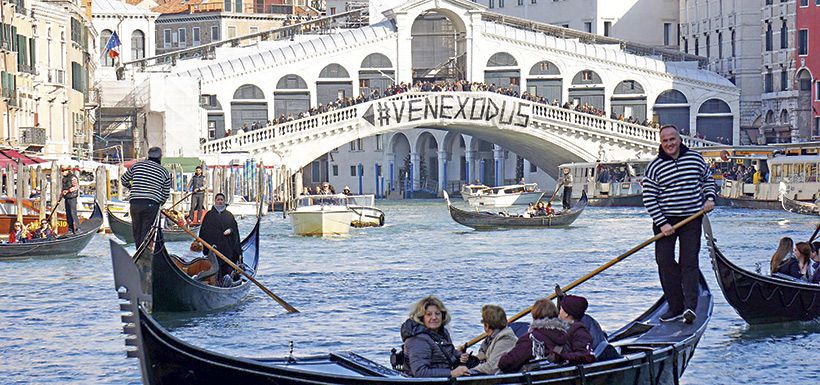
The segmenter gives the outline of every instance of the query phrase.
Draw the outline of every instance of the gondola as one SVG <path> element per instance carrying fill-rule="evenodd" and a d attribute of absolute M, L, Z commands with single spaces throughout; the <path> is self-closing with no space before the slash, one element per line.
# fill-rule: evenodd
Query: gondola
<path fill-rule="evenodd" d="M 343 384 L 347 385 L 396 384 L 461 384 L 478 385 L 501 384 L 645 384 L 676 385 L 690 361 L 712 315 L 713 297 L 701 274 L 696 321 L 690 325 L 682 322 L 660 323 L 659 318 L 668 308 L 668 303 L 662 298 L 642 315 L 611 335 L 608 341 L 615 351 L 612 358 L 591 364 L 539 367 L 527 372 L 482 376 L 472 376 L 455 379 L 441 378 L 409 378 L 394 370 L 351 352 L 342 352 L 310 357 L 262 358 L 239 358 L 199 348 L 174 337 L 149 315 L 142 303 L 144 299 L 136 269 L 133 264 L 122 264 L 123 269 L 115 268 L 115 285 L 120 299 L 124 301 L 120 306 L 127 336 L 128 356 L 139 359 L 143 382 L 147 385 L 176 384 L 220 385 L 226 383 L 249 384 Z"/>
<path fill-rule="evenodd" d="M 131 221 L 125 219 L 107 209 L 106 208 L 109 221 L 109 225 L 113 234 L 118 238 L 128 244 L 134 243 L 133 230 Z M 167 228 L 163 228 L 163 239 L 167 242 L 184 241 L 191 240 L 190 236 L 181 229 Z M 198 226 L 190 228 L 195 232 L 197 232 Z"/>
<path fill-rule="evenodd" d="M 790 212 L 798 214 L 811 215 L 820 216 L 820 207 L 816 204 L 794 200 L 787 197 L 783 194 L 781 194 L 781 204 L 783 209 Z"/>
<path fill-rule="evenodd" d="M 716 201 L 716 206 L 726 206 L 734 208 L 773 210 L 780 210 L 780 202 L 776 200 L 759 200 L 752 197 L 743 197 L 731 198 L 718 195 Z"/>
<path fill-rule="evenodd" d="M 631 194 L 629 195 L 622 195 L 593 198 L 589 198 L 589 206 L 596 207 L 643 207 L 643 194 Z"/>
<path fill-rule="evenodd" d="M 728 260 L 717 247 L 712 236 L 708 220 L 703 221 L 713 268 L 718 282 L 726 300 L 745 321 L 751 325 L 795 321 L 806 321 L 820 318 L 820 285 L 793 280 L 786 276 L 780 277 L 762 275 L 745 270 Z"/>
<path fill-rule="evenodd" d="M 138 266 L 139 276 L 144 288 L 149 288 L 151 311 L 159 312 L 210 311 L 234 305 L 244 298 L 253 284 L 244 277 L 238 286 L 230 287 L 218 287 L 192 279 L 189 275 L 178 267 L 183 262 L 169 253 L 161 241 L 157 242 L 153 256 L 148 242 L 139 247 L 133 259 L 121 245 L 111 240 L 112 261 L 115 273 L 131 266 Z M 241 243 L 245 268 L 246 272 L 254 276 L 258 266 L 259 250 L 260 219 L 257 219 L 255 226 Z"/>
<path fill-rule="evenodd" d="M 63 234 L 52 240 L 32 240 L 24 243 L 4 244 L 0 245 L 0 260 L 17 258 L 40 257 L 69 256 L 75 256 L 79 253 L 87 246 L 94 234 L 98 232 L 103 223 L 103 218 L 102 211 L 99 204 L 95 203 L 95 207 L 91 216 L 80 224 L 77 234 Z"/>
<path fill-rule="evenodd" d="M 479 230 L 526 228 L 541 228 L 564 227 L 568 226 L 575 221 L 588 204 L 588 200 L 585 190 L 580 199 L 570 210 L 551 216 L 540 216 L 527 218 L 516 216 L 508 216 L 500 214 L 487 212 L 477 212 L 458 209 L 452 205 L 446 192 L 444 192 L 449 212 L 454 221 L 458 222 L 459 224 Z"/>

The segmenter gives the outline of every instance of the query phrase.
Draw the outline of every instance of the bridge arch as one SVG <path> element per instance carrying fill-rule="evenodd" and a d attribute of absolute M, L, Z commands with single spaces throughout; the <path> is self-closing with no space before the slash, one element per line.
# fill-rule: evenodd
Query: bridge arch
<path fill-rule="evenodd" d="M 320 71 L 316 84 L 316 105 L 331 103 L 339 99 L 353 97 L 353 85 L 348 72 L 341 64 L 333 63 L 326 66 Z"/>
<path fill-rule="evenodd" d="M 699 106 L 697 117 L 697 129 L 698 133 L 703 134 L 707 140 L 723 143 L 727 142 L 731 143 L 733 130 L 734 118 L 730 106 L 724 101 L 720 99 L 714 98 L 705 101 Z"/>
<path fill-rule="evenodd" d="M 530 70 L 526 83 L 527 91 L 531 94 L 542 97 L 549 103 L 557 101 L 559 105 L 563 103 L 563 82 L 560 69 L 551 61 L 543 60 L 533 65 Z"/>
<path fill-rule="evenodd" d="M 407 176 L 408 169 L 412 161 L 411 156 L 412 151 L 409 139 L 405 133 L 401 132 L 396 132 L 390 137 L 388 147 L 387 159 L 389 163 L 388 175 L 388 179 L 391 191 L 396 189 L 397 184 L 402 183 Z"/>
<path fill-rule="evenodd" d="M 510 54 L 506 52 L 497 52 L 490 57 L 487 62 L 485 71 L 484 82 L 488 84 L 495 84 L 496 87 L 511 88 L 517 92 L 519 91 L 521 75 L 517 60 Z"/>
<path fill-rule="evenodd" d="M 570 101 L 574 101 L 575 105 L 582 105 L 586 103 L 599 110 L 605 111 L 605 89 L 603 81 L 600 75 L 594 71 L 587 68 L 576 73 L 571 82 L 571 87 L 568 92 Z"/>
<path fill-rule="evenodd" d="M 293 116 L 293 119 L 297 117 L 299 113 L 310 110 L 310 94 L 307 84 L 303 78 L 295 74 L 289 74 L 281 77 L 278 81 L 274 93 L 274 115 L 278 118 Z"/>
<path fill-rule="evenodd" d="M 623 116 L 625 120 L 631 117 L 635 119 L 640 123 L 646 119 L 647 107 L 647 98 L 643 86 L 638 82 L 634 80 L 623 80 L 614 88 L 610 103 L 611 103 L 611 112 L 615 117 Z"/>
<path fill-rule="evenodd" d="M 245 131 L 255 122 L 264 126 L 268 119 L 268 105 L 264 93 L 261 88 L 253 84 L 246 84 L 237 88 L 233 95 L 231 103 L 231 131 L 235 133 L 241 128 Z"/>
<path fill-rule="evenodd" d="M 380 96 L 384 94 L 385 89 L 394 84 L 395 72 L 391 60 L 385 55 L 381 53 L 371 53 L 364 58 L 360 64 L 359 77 L 359 86 L 360 94 L 366 97 L 371 95 L 375 91 Z"/>
<path fill-rule="evenodd" d="M 690 105 L 688 99 L 680 90 L 670 89 L 660 93 L 655 102 L 653 109 L 659 124 L 664 125 L 670 124 L 675 125 L 683 133 L 689 132 L 690 128 Z"/>

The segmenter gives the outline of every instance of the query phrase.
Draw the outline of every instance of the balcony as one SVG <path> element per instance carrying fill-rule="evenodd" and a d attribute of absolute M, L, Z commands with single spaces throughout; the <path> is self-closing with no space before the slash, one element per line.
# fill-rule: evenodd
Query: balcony
<path fill-rule="evenodd" d="M 57 69 L 48 69 L 47 74 L 47 78 L 49 83 L 59 84 L 61 85 L 65 85 L 65 70 Z"/>
<path fill-rule="evenodd" d="M 39 151 L 46 145 L 46 132 L 45 128 L 37 127 L 20 127 L 18 144 L 27 151 Z"/>

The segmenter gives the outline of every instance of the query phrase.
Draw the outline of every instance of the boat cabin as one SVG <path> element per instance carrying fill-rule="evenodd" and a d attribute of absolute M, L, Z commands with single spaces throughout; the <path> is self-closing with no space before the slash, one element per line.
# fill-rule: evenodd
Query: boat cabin
<path fill-rule="evenodd" d="M 642 193 L 641 181 L 650 160 L 635 159 L 635 160 L 604 162 L 576 163 L 563 164 L 559 166 L 559 175 L 562 175 L 564 168 L 569 168 L 573 179 L 573 186 L 572 197 L 580 199 L 582 191 L 586 191 L 589 198 L 603 198 L 621 196 L 638 195 Z"/>

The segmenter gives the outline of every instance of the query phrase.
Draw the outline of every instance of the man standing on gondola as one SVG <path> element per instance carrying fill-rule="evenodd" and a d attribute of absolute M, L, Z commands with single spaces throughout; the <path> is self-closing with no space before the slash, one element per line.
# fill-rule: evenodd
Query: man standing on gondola
<path fill-rule="evenodd" d="M 199 224 L 202 220 L 202 210 L 204 210 L 205 188 L 205 178 L 201 166 L 197 166 L 194 175 L 189 182 L 188 189 L 192 194 L 189 215 L 190 221 L 194 224 Z"/>
<path fill-rule="evenodd" d="M 563 187 L 562 202 L 563 210 L 567 210 L 571 209 L 571 201 L 573 182 L 573 178 L 570 172 L 570 168 L 564 168 L 562 176 L 559 177 L 558 181 L 558 185 Z"/>
<path fill-rule="evenodd" d="M 120 180 L 122 185 L 130 190 L 129 201 L 133 236 L 138 247 L 142 244 L 145 237 L 154 223 L 161 207 L 167 200 L 170 194 L 171 182 L 171 175 L 161 164 L 162 150 L 158 147 L 151 147 L 148 151 L 148 158 L 135 164 L 121 176 Z"/>
<path fill-rule="evenodd" d="M 662 288 L 669 304 L 669 310 L 660 317 L 661 322 L 669 322 L 682 319 L 687 323 L 695 322 L 698 299 L 699 277 L 699 253 L 701 246 L 702 216 L 675 230 L 672 226 L 703 209 L 709 211 L 713 209 L 716 196 L 716 186 L 709 167 L 701 155 L 682 144 L 680 134 L 674 125 L 665 125 L 660 130 L 660 138 L 661 142 L 658 156 L 648 164 L 643 181 L 643 202 L 653 220 L 653 230 L 655 234 L 662 233 L 666 235 L 655 243 L 655 253 Z M 675 243 L 680 239 L 680 254 L 678 260 L 675 259 Z"/>
<path fill-rule="evenodd" d="M 61 167 L 62 175 L 62 185 L 61 194 L 64 200 L 67 223 L 69 232 L 74 233 L 77 231 L 79 223 L 77 212 L 77 201 L 79 193 L 79 182 L 77 177 L 71 170 L 70 166 L 65 165 Z"/>

